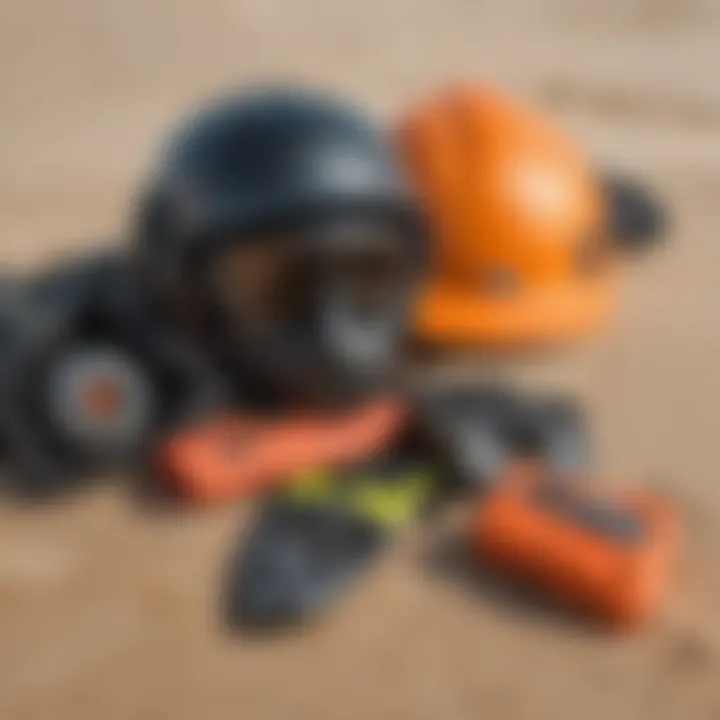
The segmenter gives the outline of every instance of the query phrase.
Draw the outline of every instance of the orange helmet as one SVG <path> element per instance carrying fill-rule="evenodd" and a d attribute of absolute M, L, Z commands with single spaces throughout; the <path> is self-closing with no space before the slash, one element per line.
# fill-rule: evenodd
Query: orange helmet
<path fill-rule="evenodd" d="M 613 182 L 610 194 L 576 146 L 541 117 L 494 90 L 483 87 L 461 87 L 444 93 L 413 109 L 400 123 L 398 138 L 402 153 L 428 210 L 436 241 L 430 283 L 418 307 L 417 335 L 428 342 L 503 348 L 553 343 L 577 337 L 600 326 L 609 314 L 615 293 L 619 244 L 615 242 L 608 222 L 612 219 L 623 239 L 637 243 L 656 234 L 657 211 L 633 184 Z"/>

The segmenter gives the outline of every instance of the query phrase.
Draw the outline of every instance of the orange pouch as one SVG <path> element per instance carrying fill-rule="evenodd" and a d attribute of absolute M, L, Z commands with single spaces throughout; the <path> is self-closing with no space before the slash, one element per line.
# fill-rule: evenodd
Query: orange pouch
<path fill-rule="evenodd" d="M 204 425 L 174 437 L 160 450 L 159 465 L 161 474 L 168 478 L 178 493 L 196 502 L 207 503 L 241 498 L 279 485 L 296 477 L 303 477 L 303 471 L 320 467 L 349 465 L 381 453 L 402 431 L 406 415 L 403 405 L 395 400 L 375 402 L 352 412 L 328 415 L 297 415 L 277 420 L 260 419 L 249 414 L 223 415 Z"/>
<path fill-rule="evenodd" d="M 637 625 L 653 614 L 659 607 L 676 544 L 677 526 L 674 514 L 666 503 L 642 493 L 611 498 L 595 496 L 544 477 L 541 468 L 520 467 L 514 469 L 483 503 L 475 516 L 471 539 L 472 549 L 476 557 L 515 579 L 526 581 L 564 605 L 620 628 Z"/>

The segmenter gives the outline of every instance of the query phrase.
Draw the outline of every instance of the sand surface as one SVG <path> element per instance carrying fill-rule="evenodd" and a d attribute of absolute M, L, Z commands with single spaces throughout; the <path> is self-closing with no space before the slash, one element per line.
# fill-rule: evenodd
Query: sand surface
<path fill-rule="evenodd" d="M 231 641 L 220 631 L 215 612 L 224 564 L 247 509 L 159 515 L 142 510 L 121 490 L 101 490 L 63 507 L 31 510 L 0 506 L 0 717 L 4 720 L 181 720 L 214 718 L 338 720 L 346 718 L 615 720 L 720 718 L 720 484 L 717 472 L 720 389 L 720 245 L 716 238 L 720 215 L 720 2 L 713 0 L 378 0 L 122 0 L 0 0 L 0 259 L 18 268 L 47 261 L 68 251 L 110 241 L 122 231 L 133 193 L 159 137 L 180 112 L 213 91 L 250 80 L 281 77 L 314 81 L 355 96 L 388 119 L 421 91 L 454 76 L 478 76 L 506 85 L 554 114 L 600 162 L 627 168 L 653 181 L 673 205 L 676 227 L 668 250 L 633 270 L 622 312 L 610 334 L 581 357 L 556 362 L 554 372 L 575 384 L 591 408 L 600 447 L 600 464 L 610 477 L 658 484 L 675 499 L 688 527 L 678 581 L 658 626 L 638 638 L 614 639 L 523 603 L 461 573 L 434 573 L 426 557 L 435 537 L 402 546 L 323 627 L 289 641 Z"/>

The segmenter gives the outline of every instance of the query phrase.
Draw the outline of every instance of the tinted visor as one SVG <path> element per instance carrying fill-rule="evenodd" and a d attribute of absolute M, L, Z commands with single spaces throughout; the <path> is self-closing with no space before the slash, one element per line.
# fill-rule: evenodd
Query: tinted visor
<path fill-rule="evenodd" d="M 205 277 L 206 288 L 214 304 L 241 325 L 253 332 L 273 333 L 305 328 L 313 323 L 329 292 L 338 292 L 358 316 L 369 318 L 396 308 L 402 304 L 408 285 L 412 284 L 417 273 L 409 252 L 393 227 L 374 223 L 340 222 L 309 227 L 298 233 L 268 234 L 225 245 L 209 263 Z"/>
<path fill-rule="evenodd" d="M 312 377 L 320 377 L 328 389 L 338 377 L 351 378 L 356 388 L 372 386 L 394 363 L 415 290 L 419 283 L 421 266 L 401 230 L 393 223 L 354 219 L 345 219 L 320 224 L 314 223 L 296 231 L 241 239 L 223 244 L 222 248 L 208 263 L 205 275 L 206 292 L 221 318 L 226 337 L 238 351 L 260 362 L 267 373 L 287 373 L 304 377 L 303 386 L 313 385 Z"/>

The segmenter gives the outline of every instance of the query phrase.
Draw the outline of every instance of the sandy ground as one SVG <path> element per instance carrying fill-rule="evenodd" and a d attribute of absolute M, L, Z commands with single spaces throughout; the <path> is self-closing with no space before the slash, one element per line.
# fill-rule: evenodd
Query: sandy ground
<path fill-rule="evenodd" d="M 662 189 L 675 210 L 676 227 L 669 250 L 633 271 L 621 315 L 609 336 L 580 359 L 556 361 L 555 373 L 572 378 L 592 409 L 604 468 L 611 477 L 629 477 L 660 485 L 675 498 L 688 525 L 678 583 L 658 626 L 639 638 L 614 639 L 510 599 L 486 584 L 433 575 L 423 557 L 432 539 L 401 547 L 323 627 L 286 642 L 231 641 L 220 631 L 215 612 L 224 563 L 246 508 L 180 516 L 146 513 L 120 490 L 99 491 L 66 507 L 29 510 L 0 507 L 0 716 L 3 720 L 263 718 L 411 718 L 694 719 L 720 718 L 720 565 L 720 489 L 716 468 L 720 351 L 720 247 L 715 236 L 720 217 L 720 5 L 716 0 L 376 0 L 194 0 L 0 0 L 0 257 L 23 267 L 119 234 L 137 182 L 159 137 L 178 113 L 215 89 L 260 78 L 289 77 L 314 81 L 353 94 L 389 118 L 418 92 L 453 76 L 478 76 L 505 84 L 553 113 L 602 162 L 632 168 Z"/>

